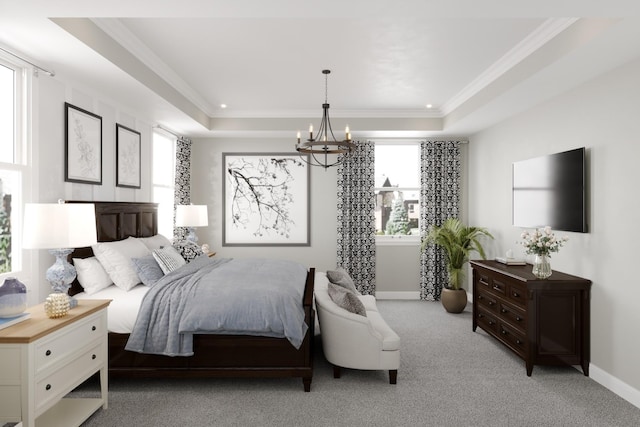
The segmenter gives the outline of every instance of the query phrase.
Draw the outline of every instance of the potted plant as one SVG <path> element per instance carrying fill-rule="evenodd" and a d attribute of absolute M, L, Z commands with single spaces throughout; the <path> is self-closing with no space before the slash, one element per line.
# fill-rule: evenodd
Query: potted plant
<path fill-rule="evenodd" d="M 484 260 L 485 256 L 484 250 L 478 239 L 483 236 L 494 238 L 485 228 L 464 226 L 458 218 L 448 218 L 439 226 L 431 226 L 422 243 L 422 249 L 429 244 L 434 244 L 444 250 L 446 257 L 446 266 L 448 274 L 448 284 L 442 290 L 441 300 L 446 312 L 459 313 L 463 311 L 467 303 L 466 291 L 461 286 L 464 276 L 464 266 L 469 260 L 470 252 L 476 251 Z"/>

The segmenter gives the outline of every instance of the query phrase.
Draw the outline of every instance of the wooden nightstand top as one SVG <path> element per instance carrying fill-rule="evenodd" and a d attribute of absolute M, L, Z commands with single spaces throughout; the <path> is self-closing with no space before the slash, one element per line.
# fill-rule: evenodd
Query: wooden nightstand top
<path fill-rule="evenodd" d="M 27 308 L 26 312 L 31 314 L 30 318 L 14 325 L 0 330 L 0 344 L 7 343 L 29 343 L 68 325 L 69 324 L 107 307 L 112 300 L 98 300 L 82 299 L 78 301 L 78 305 L 70 310 L 68 315 L 61 318 L 53 319 L 48 318 L 44 309 L 44 303 Z"/>

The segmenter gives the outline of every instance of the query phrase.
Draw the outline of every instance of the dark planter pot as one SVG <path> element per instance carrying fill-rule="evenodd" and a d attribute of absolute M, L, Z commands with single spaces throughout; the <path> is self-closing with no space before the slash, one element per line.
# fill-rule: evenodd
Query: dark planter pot
<path fill-rule="evenodd" d="M 447 312 L 452 313 L 461 313 L 465 308 L 467 304 L 467 295 L 465 289 L 452 290 L 454 289 L 443 288 L 441 295 L 441 301 L 443 306 Z"/>

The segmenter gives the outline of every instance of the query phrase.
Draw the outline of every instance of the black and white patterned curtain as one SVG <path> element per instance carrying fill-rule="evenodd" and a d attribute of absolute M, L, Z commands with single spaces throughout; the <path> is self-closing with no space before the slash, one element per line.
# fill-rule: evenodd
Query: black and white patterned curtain
<path fill-rule="evenodd" d="M 431 225 L 441 225 L 447 218 L 459 216 L 460 183 L 461 167 L 460 141 L 422 141 L 421 146 L 421 180 L 420 203 L 420 235 L 424 237 Z M 420 264 L 420 298 L 424 300 L 435 301 L 439 300 L 443 284 L 447 283 L 448 275 L 445 263 L 445 255 L 440 249 L 433 245 L 429 245 L 421 251 Z"/>
<path fill-rule="evenodd" d="M 201 248 L 197 245 L 187 241 L 188 227 L 175 227 L 176 213 L 176 205 L 187 205 L 191 203 L 191 140 L 183 137 L 179 137 L 176 142 L 175 180 L 174 181 L 174 206 L 173 221 L 174 227 L 173 240 L 173 244 L 185 260 L 189 261 L 202 254 Z"/>
<path fill-rule="evenodd" d="M 338 198 L 337 207 L 337 265 L 343 267 L 352 278 L 358 290 L 363 294 L 375 295 L 375 190 L 375 150 L 373 141 L 357 142 L 357 149 L 342 163 L 338 166 L 337 175 Z"/>

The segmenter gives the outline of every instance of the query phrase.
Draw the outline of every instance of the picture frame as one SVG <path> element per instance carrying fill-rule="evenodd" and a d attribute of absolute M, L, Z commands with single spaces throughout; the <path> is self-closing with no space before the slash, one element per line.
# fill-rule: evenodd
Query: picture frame
<path fill-rule="evenodd" d="M 65 181 L 70 182 L 102 185 L 102 117 L 81 108 L 65 102 Z"/>
<path fill-rule="evenodd" d="M 222 153 L 223 213 L 222 246 L 310 246 L 310 170 L 308 155 L 302 156 L 297 153 Z"/>
<path fill-rule="evenodd" d="M 116 123 L 116 186 L 120 187 L 137 189 L 141 189 L 141 133 L 137 131 L 120 124 Z"/>

